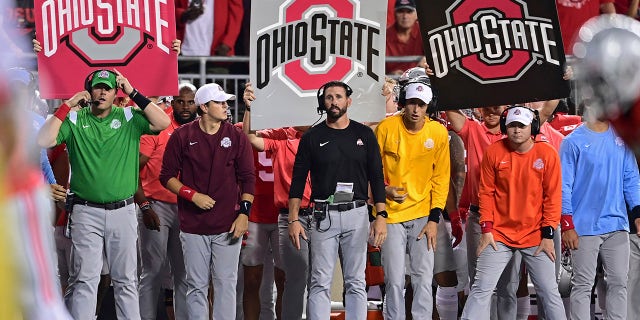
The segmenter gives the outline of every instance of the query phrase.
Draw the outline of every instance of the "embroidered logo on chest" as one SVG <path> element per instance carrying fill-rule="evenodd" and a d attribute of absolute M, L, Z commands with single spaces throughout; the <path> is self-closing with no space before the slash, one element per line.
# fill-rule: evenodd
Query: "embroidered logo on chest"
<path fill-rule="evenodd" d="M 110 127 L 113 129 L 117 129 L 121 127 L 121 122 L 117 119 L 113 119 L 110 125 Z"/>
<path fill-rule="evenodd" d="M 430 138 L 428 138 L 424 143 L 424 147 L 428 149 L 432 149 L 433 148 L 435 144 L 433 140 Z"/>
<path fill-rule="evenodd" d="M 533 164 L 533 168 L 540 170 L 544 168 L 544 163 L 542 159 L 539 158 L 535 160 Z"/>
<path fill-rule="evenodd" d="M 228 137 L 224 137 L 221 141 L 221 145 L 222 147 L 227 148 L 231 147 L 232 143 L 230 138 Z"/>
<path fill-rule="evenodd" d="M 362 140 L 361 139 L 357 139 L 356 144 L 359 146 L 363 146 L 364 144 Z"/>

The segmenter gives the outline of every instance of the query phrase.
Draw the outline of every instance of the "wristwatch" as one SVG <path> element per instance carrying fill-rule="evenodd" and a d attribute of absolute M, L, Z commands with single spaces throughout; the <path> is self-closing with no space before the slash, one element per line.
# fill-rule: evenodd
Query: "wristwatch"
<path fill-rule="evenodd" d="M 378 211 L 377 214 L 377 216 L 381 216 L 386 219 L 387 217 L 388 219 L 388 214 L 386 210 L 381 210 L 383 211 Z"/>

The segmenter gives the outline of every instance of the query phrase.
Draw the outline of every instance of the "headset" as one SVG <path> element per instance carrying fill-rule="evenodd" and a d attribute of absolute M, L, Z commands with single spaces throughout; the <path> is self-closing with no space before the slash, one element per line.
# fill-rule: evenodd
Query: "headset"
<path fill-rule="evenodd" d="M 534 114 L 531 124 L 531 136 L 535 136 L 540 133 L 540 117 L 538 111 L 522 105 L 512 105 L 507 108 L 501 113 L 500 118 L 500 129 L 502 134 L 506 134 L 507 132 L 506 120 L 507 114 L 509 110 L 518 107 L 523 108 L 528 110 Z"/>
<path fill-rule="evenodd" d="M 346 96 L 349 97 L 352 95 L 353 91 L 349 85 L 344 82 L 338 81 L 331 81 L 326 83 L 319 88 L 317 92 L 317 98 L 318 102 L 317 113 L 321 116 L 326 110 L 324 103 L 324 95 L 325 89 L 330 87 L 339 86 L 344 88 L 346 92 Z"/>
<path fill-rule="evenodd" d="M 427 105 L 427 114 L 437 111 L 436 109 L 437 101 L 437 97 L 430 84 L 430 79 L 426 76 L 420 76 L 411 80 L 410 80 L 400 87 L 400 90 L 398 100 L 398 104 L 399 108 L 403 108 L 406 104 L 406 90 L 408 85 L 418 83 L 422 84 L 432 89 L 432 97 L 431 101 Z"/>
<path fill-rule="evenodd" d="M 87 75 L 87 76 L 84 83 L 84 89 L 91 94 L 92 90 L 91 82 L 96 74 L 103 71 L 113 74 L 117 77 L 117 74 L 114 72 L 110 70 L 102 69 L 98 70 L 96 70 Z M 118 89 L 116 86 L 116 93 Z"/>

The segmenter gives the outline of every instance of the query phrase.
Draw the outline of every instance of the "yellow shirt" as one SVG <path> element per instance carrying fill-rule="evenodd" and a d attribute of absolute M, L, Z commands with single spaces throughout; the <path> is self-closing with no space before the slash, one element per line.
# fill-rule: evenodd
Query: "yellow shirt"
<path fill-rule="evenodd" d="M 375 132 L 380 148 L 382 158 L 385 183 L 391 186 L 404 187 L 408 195 L 402 204 L 386 198 L 386 208 L 388 215 L 387 223 L 398 223 L 412 220 L 429 215 L 430 210 L 434 208 L 444 209 L 448 193 L 450 178 L 450 165 L 448 135 L 446 128 L 438 122 L 427 118 L 423 128 L 419 132 L 413 133 L 408 131 L 405 127 L 402 120 L 402 113 L 380 121 Z"/>

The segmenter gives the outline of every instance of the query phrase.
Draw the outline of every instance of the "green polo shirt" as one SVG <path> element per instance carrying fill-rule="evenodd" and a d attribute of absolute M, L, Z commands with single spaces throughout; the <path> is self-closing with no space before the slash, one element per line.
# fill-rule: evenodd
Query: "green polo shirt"
<path fill-rule="evenodd" d="M 71 166 L 71 173 L 70 189 L 76 196 L 92 202 L 101 203 L 107 203 L 122 200 L 132 196 L 138 188 L 139 166 L 139 154 L 140 136 L 144 134 L 158 134 L 150 130 L 150 124 L 141 110 L 130 107 L 126 108 L 120 108 L 113 106 L 110 113 L 106 118 L 99 118 L 93 115 L 90 108 L 85 108 L 75 112 L 71 112 L 62 124 L 57 137 L 57 144 L 66 142 Z"/>

